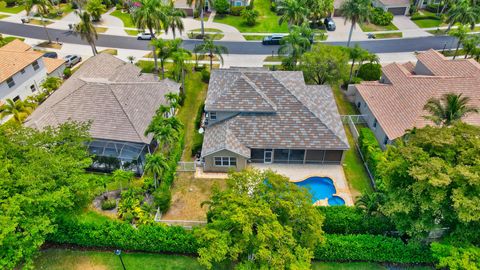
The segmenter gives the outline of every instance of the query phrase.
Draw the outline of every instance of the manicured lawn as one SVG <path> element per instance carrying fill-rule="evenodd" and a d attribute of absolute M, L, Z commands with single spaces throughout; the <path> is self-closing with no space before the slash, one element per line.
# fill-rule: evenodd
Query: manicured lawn
<path fill-rule="evenodd" d="M 128 35 L 133 36 L 138 36 L 136 35 L 140 32 L 137 30 L 132 30 L 124 29 L 124 30 Z"/>
<path fill-rule="evenodd" d="M 0 8 L 0 12 L 2 12 L 16 14 L 24 10 L 26 8 L 22 5 L 18 6 L 8 7 Z"/>
<path fill-rule="evenodd" d="M 9 17 L 8 15 L 0 14 L 0 19 L 3 19 Z"/>
<path fill-rule="evenodd" d="M 215 40 L 219 40 L 223 38 L 224 36 L 225 35 L 221 32 L 217 32 L 219 33 L 210 34 L 212 33 L 205 33 L 205 37 L 209 39 Z M 188 34 L 187 34 L 190 39 L 202 39 L 205 38 L 201 36 L 201 32 L 197 32 L 189 31 Z"/>
<path fill-rule="evenodd" d="M 355 147 L 355 143 L 352 135 L 348 126 L 349 125 L 344 125 L 345 129 L 350 146 L 350 149 L 346 152 L 344 160 L 344 171 L 352 193 L 353 197 L 355 197 L 363 193 L 367 192 L 371 192 L 373 189 L 371 185 L 370 179 L 365 168 L 358 152 Z M 348 101 L 343 94 L 341 89 L 337 86 L 333 88 L 335 99 L 341 115 L 352 115 L 359 114 L 355 106 Z"/>
<path fill-rule="evenodd" d="M 243 37 L 247 40 L 264 40 L 262 39 L 266 36 L 264 35 L 243 35 Z"/>
<path fill-rule="evenodd" d="M 398 30 L 398 29 L 394 24 L 390 23 L 389 25 L 385 26 L 376 25 L 371 23 L 362 23 L 364 24 L 360 24 L 360 28 L 363 30 L 361 31 L 368 32 L 383 31 Z"/>
<path fill-rule="evenodd" d="M 241 16 L 236 16 L 228 15 L 224 16 L 216 15 L 214 19 L 214 22 L 222 23 L 230 25 L 236 28 L 241 32 L 251 32 L 256 33 L 260 32 L 271 33 L 283 33 L 288 32 L 287 24 L 278 25 L 278 17 L 276 13 L 270 10 L 270 0 L 256 0 L 255 2 L 254 9 L 258 11 L 260 15 L 259 16 L 256 25 L 252 26 L 247 26 L 244 20 Z"/>
<path fill-rule="evenodd" d="M 134 25 L 130 15 L 129 13 L 123 13 L 123 12 L 119 10 L 116 10 L 109 14 L 118 18 L 123 21 L 124 27 L 131 28 L 135 28 L 135 25 Z"/>
<path fill-rule="evenodd" d="M 116 55 L 118 54 L 118 50 L 117 49 L 113 49 L 109 48 L 110 49 L 106 49 L 99 52 L 103 53 L 107 53 L 112 55 Z"/>
<path fill-rule="evenodd" d="M 29 23 L 31 24 L 38 25 L 42 25 L 40 26 L 52 24 L 53 22 L 45 20 L 46 21 L 42 21 L 41 19 L 30 19 Z"/>
<path fill-rule="evenodd" d="M 97 33 L 105 33 L 108 29 L 109 28 L 101 27 L 95 27 Z"/>
<path fill-rule="evenodd" d="M 216 33 L 223 32 L 222 30 L 214 28 L 204 28 L 204 31 L 207 32 L 212 32 Z M 191 30 L 191 32 L 201 32 L 201 28 L 199 28 Z"/>
<path fill-rule="evenodd" d="M 375 34 L 375 37 L 378 39 L 382 39 L 395 38 L 399 38 L 403 37 L 403 33 L 401 32 L 393 32 L 391 33 L 383 33 Z"/>
<path fill-rule="evenodd" d="M 413 15 L 411 20 L 421 28 L 430 28 L 444 26 L 446 25 L 442 20 L 441 18 L 436 16 L 436 14 L 425 10 L 421 10 L 418 14 Z M 424 17 L 426 18 L 421 18 Z"/>
<path fill-rule="evenodd" d="M 52 19 L 60 19 L 68 14 L 73 11 L 73 8 L 71 4 L 69 3 L 63 3 L 59 5 L 59 9 L 62 10 L 62 14 L 60 15 L 57 14 L 57 6 L 55 6 L 51 9 L 50 13 L 47 17 L 47 18 Z"/>
<path fill-rule="evenodd" d="M 281 56 L 267 56 L 264 60 L 264 62 L 279 62 L 284 61 L 282 60 L 286 58 L 287 57 Z"/>
<path fill-rule="evenodd" d="M 447 35 L 448 33 L 447 34 L 447 29 L 440 29 L 436 30 L 428 30 L 427 32 L 434 35 Z M 471 31 L 469 27 L 468 30 L 470 32 L 480 32 L 480 26 L 477 26 L 472 30 Z M 452 29 L 454 29 L 453 27 Z"/>

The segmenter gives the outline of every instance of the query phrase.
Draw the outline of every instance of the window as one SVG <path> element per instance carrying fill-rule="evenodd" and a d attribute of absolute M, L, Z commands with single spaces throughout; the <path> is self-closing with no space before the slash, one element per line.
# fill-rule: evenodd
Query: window
<path fill-rule="evenodd" d="M 209 115 L 211 120 L 216 120 L 217 119 L 216 114 L 216 112 L 210 112 L 210 114 Z"/>
<path fill-rule="evenodd" d="M 13 102 L 17 102 L 16 101 L 20 100 L 20 98 L 21 97 L 17 96 L 13 98 Z"/>
<path fill-rule="evenodd" d="M 243 3 L 240 1 L 235 1 L 234 7 L 235 6 L 239 7 L 237 6 L 243 6 Z"/>
<path fill-rule="evenodd" d="M 15 84 L 15 83 L 12 77 L 11 77 L 6 80 L 6 81 L 9 88 L 12 88 Z"/>
<path fill-rule="evenodd" d="M 389 141 L 388 137 L 386 135 L 383 142 L 384 145 L 387 145 Z"/>
<path fill-rule="evenodd" d="M 357 108 L 360 109 L 361 105 L 361 102 L 358 102 L 357 104 Z"/>
<path fill-rule="evenodd" d="M 214 164 L 215 166 L 228 167 L 233 167 L 237 165 L 237 162 L 236 157 L 214 157 Z"/>
<path fill-rule="evenodd" d="M 38 61 L 34 61 L 32 64 L 32 65 L 34 69 L 34 70 L 38 70 L 40 67 L 38 63 Z"/>
<path fill-rule="evenodd" d="M 33 83 L 30 87 L 31 91 L 34 92 L 36 91 L 36 88 L 34 84 Z"/>
<path fill-rule="evenodd" d="M 376 129 L 377 125 L 377 119 L 374 119 L 373 126 L 374 129 Z"/>
<path fill-rule="evenodd" d="M 25 69 L 21 69 L 23 70 L 20 70 L 21 74 L 24 74 L 25 73 Z"/>

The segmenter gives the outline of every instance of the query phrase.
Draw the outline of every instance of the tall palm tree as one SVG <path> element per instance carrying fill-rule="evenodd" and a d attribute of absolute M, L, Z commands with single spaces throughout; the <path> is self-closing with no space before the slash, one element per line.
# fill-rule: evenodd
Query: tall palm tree
<path fill-rule="evenodd" d="M 152 39 L 155 39 L 155 31 L 159 32 L 162 28 L 162 26 L 166 20 L 165 7 L 162 1 L 156 0 L 139 0 L 139 7 L 135 8 L 131 15 L 132 20 L 138 29 L 148 29 Z M 156 47 L 152 46 L 152 51 L 154 59 L 154 72 L 158 72 L 158 67 L 157 56 L 155 53 L 155 48 Z"/>
<path fill-rule="evenodd" d="M 370 16 L 371 4 L 371 0 L 346 0 L 341 6 L 340 10 L 342 14 L 345 18 L 345 24 L 348 20 L 352 23 L 347 44 L 347 47 L 350 47 L 351 40 L 354 28 L 355 28 L 357 23 L 368 22 Z"/>
<path fill-rule="evenodd" d="M 480 49 L 476 48 L 480 45 L 480 36 L 470 35 L 472 36 L 469 36 L 462 42 L 464 50 L 465 50 L 465 59 L 467 58 L 470 53 L 472 56 L 473 57 L 476 51 Z"/>
<path fill-rule="evenodd" d="M 157 154 L 147 154 L 146 157 L 144 170 L 146 173 L 150 173 L 153 174 L 154 179 L 154 183 L 155 189 L 159 186 L 158 179 L 162 175 L 164 171 L 168 169 L 169 167 L 167 160 L 164 155 L 160 153 L 155 153 Z"/>
<path fill-rule="evenodd" d="M 193 5 L 196 7 L 194 8 L 200 12 L 201 30 L 201 34 L 203 38 L 205 36 L 204 17 L 204 11 L 207 4 L 208 2 L 208 6 L 212 6 L 212 1 L 210 0 L 187 0 L 187 4 L 191 7 Z"/>
<path fill-rule="evenodd" d="M 297 27 L 292 27 L 292 31 L 290 31 L 290 34 L 286 36 L 281 40 L 281 44 L 278 50 L 278 54 L 281 55 L 288 56 L 289 60 L 288 63 L 292 63 L 292 69 L 295 69 L 298 59 L 306 52 L 310 49 L 311 45 L 309 38 L 303 35 L 301 31 Z"/>
<path fill-rule="evenodd" d="M 22 123 L 26 118 L 27 116 L 31 114 L 36 106 L 36 105 L 37 104 L 19 100 L 15 101 L 14 101 L 10 99 L 7 99 L 5 104 L 3 104 L 0 108 L 0 119 L 2 119 L 8 116 L 13 116 L 14 121 L 18 123 Z"/>
<path fill-rule="evenodd" d="M 191 58 L 191 54 L 189 51 L 185 50 L 180 50 L 172 53 L 172 57 L 174 64 L 174 75 L 176 82 L 181 81 L 182 83 L 181 92 L 183 96 L 185 93 L 185 73 L 186 73 L 189 66 L 188 62 Z"/>
<path fill-rule="evenodd" d="M 173 52 L 175 52 L 181 50 L 181 45 L 183 41 L 179 38 L 172 40 L 159 39 L 155 39 L 151 41 L 151 45 L 155 48 L 157 58 L 160 62 L 161 71 L 162 75 L 162 79 L 165 79 L 165 70 L 164 66 L 167 59 L 171 58 Z"/>
<path fill-rule="evenodd" d="M 53 42 L 52 41 L 49 33 L 47 29 L 46 24 L 44 21 L 44 16 L 49 14 L 51 7 L 52 9 L 52 3 L 48 0 L 25 0 L 25 10 L 28 16 L 34 7 L 36 8 L 38 14 L 40 15 L 43 26 L 44 29 L 49 43 Z"/>
<path fill-rule="evenodd" d="M 295 25 L 299 25 L 307 21 L 308 21 L 308 16 L 310 12 L 305 2 L 300 0 L 283 0 L 278 3 L 277 9 L 280 14 L 282 14 L 279 20 L 279 25 L 284 24 L 282 23 L 287 22 L 289 26 Z"/>
<path fill-rule="evenodd" d="M 96 30 L 92 22 L 90 14 L 88 12 L 84 11 L 83 12 L 75 11 L 77 15 L 78 15 L 80 19 L 79 23 L 75 24 L 74 29 L 73 27 L 74 34 L 79 35 L 80 35 L 81 39 L 87 41 L 91 47 L 94 56 L 98 54 L 95 43 L 98 38 L 98 35 Z"/>
<path fill-rule="evenodd" d="M 457 39 L 457 46 L 454 55 L 453 59 L 455 59 L 457 55 L 460 45 L 464 42 L 468 35 L 468 31 L 466 27 L 464 25 L 460 25 L 457 29 L 452 30 L 449 34 L 450 36 L 458 38 Z"/>
<path fill-rule="evenodd" d="M 165 97 L 169 103 L 172 111 L 172 115 L 175 115 L 176 111 L 180 106 L 180 95 L 179 95 L 175 93 L 169 93 L 165 95 Z"/>
<path fill-rule="evenodd" d="M 382 200 L 383 197 L 381 193 L 375 192 L 371 192 L 373 193 L 366 193 L 356 198 L 355 206 L 363 212 L 369 215 L 376 215 L 380 214 L 380 208 Z"/>
<path fill-rule="evenodd" d="M 475 6 L 471 4 L 469 0 L 462 0 L 453 5 L 447 13 L 447 18 L 446 22 L 449 23 L 447 30 L 447 33 L 451 28 L 455 23 L 460 23 L 465 25 L 469 25 L 472 30 L 474 29 L 476 24 L 480 19 L 480 6 Z"/>
<path fill-rule="evenodd" d="M 355 46 L 349 50 L 350 60 L 352 61 L 350 71 L 349 79 L 349 83 L 352 83 L 353 71 L 356 60 L 361 59 L 361 57 L 367 54 L 368 52 L 362 48 L 357 44 L 355 44 Z"/>
<path fill-rule="evenodd" d="M 459 121 L 469 113 L 479 113 L 479 108 L 468 105 L 470 98 L 468 97 L 463 97 L 462 94 L 446 93 L 448 94 L 443 95 L 440 99 L 432 98 L 428 100 L 423 109 L 427 111 L 432 115 L 424 116 L 425 119 L 430 120 L 437 125 L 443 125 L 447 126 L 452 124 L 457 121 Z"/>
<path fill-rule="evenodd" d="M 210 70 L 214 69 L 213 68 L 213 60 L 214 56 L 216 56 L 220 59 L 222 66 L 224 62 L 223 57 L 224 54 L 228 54 L 228 49 L 224 46 L 220 45 L 216 45 L 213 40 L 213 39 L 209 38 L 205 38 L 203 42 L 204 43 L 198 44 L 194 47 L 194 52 L 197 53 L 206 53 L 207 55 L 210 59 Z"/>
<path fill-rule="evenodd" d="M 172 2 L 167 6 L 166 11 L 166 18 L 165 33 L 168 34 L 168 30 L 171 29 L 172 31 L 173 37 L 175 40 L 176 36 L 176 30 L 178 30 L 180 34 L 181 35 L 184 30 L 184 26 L 182 18 L 185 18 L 186 16 L 185 12 L 183 10 L 175 8 L 173 2 Z"/>

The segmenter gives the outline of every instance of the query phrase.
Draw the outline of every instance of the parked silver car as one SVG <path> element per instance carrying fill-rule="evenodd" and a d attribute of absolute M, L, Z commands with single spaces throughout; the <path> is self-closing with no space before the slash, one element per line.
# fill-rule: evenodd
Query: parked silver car
<path fill-rule="evenodd" d="M 66 65 L 66 67 L 70 68 L 77 64 L 77 63 L 81 62 L 82 58 L 80 56 L 76 55 L 68 55 L 64 58 Z"/>

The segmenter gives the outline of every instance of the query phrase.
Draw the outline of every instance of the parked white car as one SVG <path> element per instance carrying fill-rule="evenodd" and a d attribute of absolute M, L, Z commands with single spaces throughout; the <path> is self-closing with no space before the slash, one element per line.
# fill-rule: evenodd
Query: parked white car
<path fill-rule="evenodd" d="M 149 33 L 143 32 L 145 33 L 139 33 L 137 36 L 137 40 L 150 40 L 152 39 L 152 35 Z"/>
<path fill-rule="evenodd" d="M 80 62 L 81 62 L 82 58 L 80 56 L 76 55 L 68 55 L 64 57 L 65 61 L 66 67 L 70 68 L 74 66 L 76 64 Z"/>

